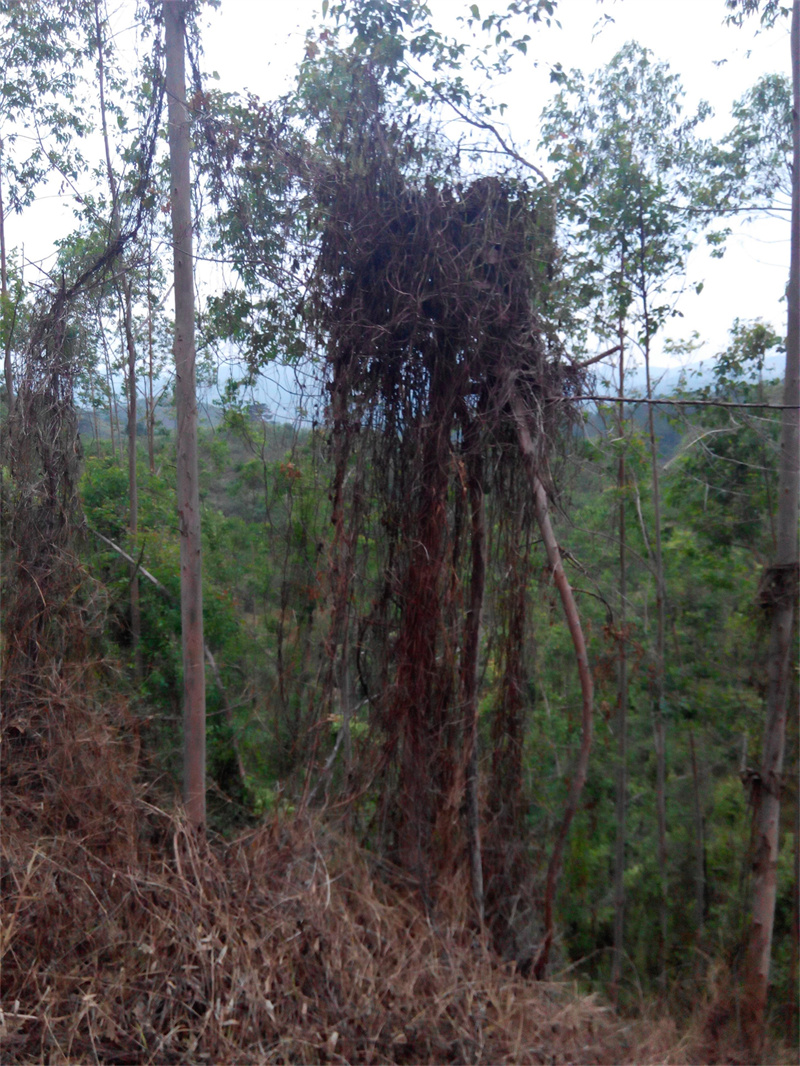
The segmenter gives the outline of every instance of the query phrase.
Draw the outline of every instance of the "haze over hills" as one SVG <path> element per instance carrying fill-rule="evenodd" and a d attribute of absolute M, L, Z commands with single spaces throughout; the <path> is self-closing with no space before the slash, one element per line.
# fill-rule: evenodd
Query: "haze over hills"
<path fill-rule="evenodd" d="M 324 402 L 313 388 L 312 378 L 308 376 L 309 389 L 305 395 L 289 378 L 295 375 L 294 368 L 276 368 L 271 381 L 263 381 L 242 396 L 244 407 L 253 418 L 268 422 L 289 423 L 298 421 L 309 424 L 323 416 Z M 679 390 L 698 389 L 712 383 L 714 360 L 710 358 L 680 367 L 652 367 L 654 397 L 667 397 Z M 207 386 L 199 404 L 199 420 L 201 427 L 216 429 L 223 421 L 222 390 L 217 387 Z M 96 431 L 101 440 L 110 438 L 108 410 L 98 409 L 95 415 L 91 410 L 83 409 L 79 411 L 81 435 L 85 441 L 93 439 Z M 171 433 L 177 428 L 174 408 L 168 389 L 156 410 L 157 433 Z M 766 357 L 762 376 L 766 385 L 783 380 L 785 357 L 781 352 Z M 627 377 L 626 395 L 636 400 L 646 394 L 646 377 L 643 365 L 635 365 Z M 617 387 L 610 368 L 603 367 L 595 372 L 594 395 L 616 395 Z M 141 415 L 138 421 L 138 435 L 145 435 L 145 418 Z M 155 383 L 157 392 L 169 383 L 165 380 Z"/>
<path fill-rule="evenodd" d="M 714 358 L 708 358 L 700 361 L 689 363 L 684 366 L 652 366 L 651 371 L 654 396 L 667 397 L 679 390 L 692 390 L 701 388 L 713 382 Z M 765 357 L 762 379 L 765 384 L 783 379 L 785 360 L 783 352 Z M 646 377 L 644 364 L 633 366 L 626 376 L 627 382 L 626 394 L 638 397 L 646 393 Z M 601 370 L 596 373 L 597 384 L 601 385 L 604 380 L 608 381 L 610 376 L 607 371 Z M 616 379 L 612 387 L 616 391 Z"/>

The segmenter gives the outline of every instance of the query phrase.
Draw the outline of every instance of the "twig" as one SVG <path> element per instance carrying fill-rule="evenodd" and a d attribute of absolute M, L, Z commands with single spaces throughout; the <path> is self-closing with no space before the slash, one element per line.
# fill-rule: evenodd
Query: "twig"
<path fill-rule="evenodd" d="M 535 173 L 543 182 L 549 191 L 552 187 L 552 183 L 542 170 L 523 156 L 506 141 L 494 124 L 470 114 L 457 106 L 453 101 L 445 96 L 434 84 L 415 71 L 416 76 L 444 103 L 448 105 L 461 119 L 475 128 L 483 130 L 491 134 L 500 145 L 504 153 Z"/>
<path fill-rule="evenodd" d="M 620 345 L 618 344 L 613 347 L 596 355 L 584 360 L 578 361 L 573 360 L 568 356 L 575 369 L 581 370 L 602 360 L 620 351 Z"/>

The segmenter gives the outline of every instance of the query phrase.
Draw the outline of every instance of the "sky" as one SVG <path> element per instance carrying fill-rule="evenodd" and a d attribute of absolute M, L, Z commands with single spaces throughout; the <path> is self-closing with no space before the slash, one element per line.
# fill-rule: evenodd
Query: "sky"
<path fill-rule="evenodd" d="M 634 40 L 647 47 L 682 77 L 689 111 L 703 98 L 713 105 L 715 116 L 704 128 L 708 135 L 721 136 L 728 127 L 731 106 L 763 73 L 789 70 L 788 21 L 765 33 L 758 33 L 755 20 L 741 29 L 723 26 L 725 0 L 559 0 L 556 13 L 562 27 L 532 27 L 527 56 L 519 56 L 511 73 L 493 83 L 493 97 L 507 104 L 506 121 L 512 139 L 528 158 L 546 168 L 543 152 L 538 148 L 538 115 L 553 91 L 549 75 L 554 64 L 591 71 L 605 65 L 626 41 Z M 781 300 L 788 274 L 788 222 L 763 219 L 740 225 L 729 241 L 724 260 L 713 260 L 701 246 L 690 257 L 688 279 L 692 285 L 704 281 L 702 296 L 686 293 L 677 304 L 682 316 L 672 320 L 662 336 L 678 340 L 688 338 L 695 329 L 706 344 L 695 359 L 710 358 L 724 347 L 734 318 L 767 320 L 780 334 L 785 330 L 785 306 Z M 219 73 L 219 88 L 230 91 L 249 89 L 267 101 L 289 90 L 304 49 L 306 31 L 319 21 L 320 0 L 223 0 L 218 11 L 207 13 L 203 36 L 204 68 Z M 25 243 L 26 256 L 46 262 L 54 234 L 65 233 L 73 226 L 70 197 L 50 183 L 33 212 L 7 219 L 8 247 Z M 470 9 L 468 0 L 428 0 L 437 27 L 462 39 L 471 32 L 457 20 Z M 674 365 L 675 360 L 655 348 L 655 365 Z M 483 15 L 491 9 L 487 0 L 478 3 Z M 118 0 L 117 12 L 124 13 L 127 0 Z M 499 11 L 507 0 L 494 0 Z"/>
<path fill-rule="evenodd" d="M 709 136 L 721 136 L 728 127 L 731 106 L 762 74 L 789 70 L 789 22 L 760 34 L 755 20 L 741 29 L 723 26 L 725 7 L 721 0 L 559 0 L 556 13 L 562 27 L 533 27 L 527 56 L 520 56 L 512 72 L 494 83 L 494 96 L 507 104 L 506 122 L 515 142 L 532 161 L 546 165 L 538 148 L 537 116 L 552 93 L 549 73 L 554 64 L 591 71 L 605 65 L 626 41 L 634 40 L 650 49 L 682 77 L 689 110 L 704 98 L 714 107 L 715 116 L 704 128 Z M 688 338 L 695 329 L 706 342 L 698 358 L 711 357 L 724 347 L 734 318 L 767 320 L 779 333 L 784 331 L 785 306 L 781 301 L 788 274 L 788 222 L 762 220 L 737 227 L 722 261 L 712 259 L 702 247 L 692 254 L 689 265 L 690 282 L 704 281 L 703 295 L 685 294 L 678 305 L 683 317 L 673 320 L 663 336 L 677 339 Z M 206 68 L 220 73 L 220 87 L 250 90 L 267 100 L 290 89 L 297 64 L 302 57 L 306 30 L 319 21 L 320 2 L 312 0 L 223 0 L 220 10 L 211 17 L 204 41 Z M 469 32 L 456 20 L 470 8 L 466 0 L 428 0 L 437 27 L 462 37 Z M 504 0 L 478 4 L 482 14 L 505 7 Z M 674 361 L 662 353 L 655 362 L 669 365 Z"/>

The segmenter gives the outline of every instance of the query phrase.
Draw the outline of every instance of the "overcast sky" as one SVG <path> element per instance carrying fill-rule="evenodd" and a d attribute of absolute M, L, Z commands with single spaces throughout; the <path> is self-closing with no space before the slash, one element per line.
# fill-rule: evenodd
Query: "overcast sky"
<path fill-rule="evenodd" d="M 560 0 L 557 11 L 562 27 L 534 27 L 527 57 L 519 55 L 513 72 L 495 82 L 494 96 L 508 104 L 506 119 L 514 141 L 535 161 L 545 165 L 537 148 L 537 116 L 553 90 L 548 74 L 555 63 L 590 71 L 605 65 L 625 41 L 636 40 L 666 61 L 682 77 L 690 110 L 703 97 L 715 107 L 715 119 L 706 127 L 709 134 L 720 135 L 728 128 L 731 104 L 765 72 L 789 71 L 788 22 L 759 35 L 755 21 L 741 30 L 723 25 L 725 0 L 569 0 Z M 695 329 L 706 342 L 702 357 L 710 357 L 724 346 L 733 318 L 763 318 L 783 333 L 786 306 L 780 302 L 788 273 L 788 222 L 762 221 L 743 225 L 731 240 L 723 261 L 712 260 L 701 247 L 691 256 L 689 282 L 705 281 L 702 295 L 684 295 L 679 305 L 684 318 L 673 320 L 663 335 L 686 339 Z M 319 0 L 223 0 L 219 10 L 209 14 L 203 36 L 206 70 L 220 73 L 220 89 L 249 90 L 268 100 L 288 90 L 303 52 L 306 30 L 318 22 Z M 50 185 L 34 213 L 8 219 L 8 246 L 25 244 L 26 256 L 45 258 L 54 234 L 67 232 L 72 223 L 70 196 Z M 469 31 L 456 20 L 470 8 L 468 0 L 428 0 L 439 28 L 462 37 Z M 478 3 L 483 14 L 491 10 L 487 0 Z M 614 21 L 598 27 L 603 15 L 610 15 Z M 656 363 L 668 364 L 668 358 L 656 355 Z M 507 0 L 494 0 L 499 11 Z M 120 0 L 123 14 L 127 0 Z"/>
<path fill-rule="evenodd" d="M 702 98 L 711 102 L 716 118 L 705 126 L 709 135 L 721 135 L 728 128 L 731 104 L 764 72 L 789 71 L 788 21 L 767 33 L 756 34 L 756 21 L 740 30 L 722 25 L 726 9 L 722 0 L 560 0 L 556 11 L 562 27 L 534 27 L 527 57 L 520 56 L 512 73 L 495 83 L 495 97 L 509 104 L 506 119 L 516 144 L 528 147 L 529 157 L 538 162 L 536 119 L 552 90 L 548 74 L 555 63 L 590 71 L 605 65 L 625 42 L 634 39 L 665 61 L 682 77 L 690 109 Z M 672 322 L 664 335 L 679 339 L 697 330 L 708 343 L 702 354 L 710 356 L 724 346 L 733 318 L 764 318 L 783 333 L 785 313 L 781 300 L 788 273 L 788 223 L 768 221 L 743 225 L 731 240 L 724 260 L 715 261 L 699 248 L 690 261 L 690 280 L 706 282 L 702 296 L 685 295 L 679 305 L 684 317 Z M 266 100 L 287 90 L 303 51 L 306 29 L 318 22 L 319 0 L 224 0 L 219 11 L 212 16 L 204 41 L 207 69 L 219 71 L 223 88 L 248 88 Z M 467 32 L 456 20 L 470 8 L 467 0 L 428 0 L 439 28 L 462 36 Z M 479 2 L 481 13 L 503 9 L 505 0 Z M 598 27 L 604 13 L 615 20 Z"/>

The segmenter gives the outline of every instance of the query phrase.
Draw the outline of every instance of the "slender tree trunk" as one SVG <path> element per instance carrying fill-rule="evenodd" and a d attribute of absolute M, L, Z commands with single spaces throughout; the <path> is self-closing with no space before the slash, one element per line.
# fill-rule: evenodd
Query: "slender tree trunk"
<path fill-rule="evenodd" d="M 331 406 L 333 421 L 332 449 L 333 477 L 331 520 L 334 531 L 329 568 L 332 593 L 331 623 L 326 641 L 327 667 L 325 672 L 322 698 L 324 707 L 331 713 L 337 689 L 342 722 L 335 750 L 344 742 L 345 774 L 348 779 L 352 771 L 352 741 L 350 731 L 352 703 L 349 664 L 350 592 L 353 573 L 353 549 L 357 526 L 355 507 L 351 510 L 351 526 L 347 527 L 345 521 L 345 492 L 350 451 L 350 430 L 347 417 L 347 368 L 343 364 L 338 370 L 332 393 Z M 283 657 L 284 625 L 288 604 L 289 545 L 287 541 L 283 562 L 278 640 L 278 662 L 279 688 L 282 706 L 287 706 Z M 311 802 L 320 782 L 310 789 L 310 776 L 314 760 L 309 762 L 304 792 L 304 802 Z M 264 486 L 266 514 L 269 515 L 265 466 Z M 333 770 L 333 760 L 329 760 L 325 773 Z"/>
<path fill-rule="evenodd" d="M 656 645 L 652 684 L 652 719 L 656 765 L 657 845 L 659 879 L 659 926 L 660 930 L 659 957 L 660 982 L 662 994 L 666 992 L 667 978 L 668 932 L 667 828 L 666 821 L 666 728 L 664 718 L 665 639 L 666 631 L 666 598 L 661 535 L 661 507 L 657 445 L 654 424 L 654 406 L 648 403 L 648 422 L 654 513 L 654 555 L 656 586 Z M 652 399 L 652 386 L 650 362 L 650 342 L 652 334 L 644 269 L 646 258 L 645 234 L 643 223 L 640 227 L 640 256 L 641 270 L 640 291 L 644 323 L 644 347 L 647 399 Z"/>
<path fill-rule="evenodd" d="M 205 788 L 205 675 L 204 662 L 201 535 L 197 451 L 197 415 L 194 327 L 194 286 L 192 248 L 189 124 L 186 102 L 184 37 L 188 4 L 183 0 L 164 0 L 162 8 L 165 26 L 166 85 L 168 103 L 172 226 L 174 250 L 176 399 L 178 427 L 178 511 L 180 527 L 182 648 L 184 681 L 184 800 L 190 821 L 199 829 L 204 828 L 206 817 Z"/>
<path fill-rule="evenodd" d="M 129 473 L 129 529 L 131 543 L 135 544 L 138 531 L 138 495 L 136 461 L 137 441 L 137 408 L 136 359 L 135 342 L 133 332 L 131 286 L 129 279 L 123 274 L 121 281 L 124 301 L 123 306 L 123 320 L 128 359 L 128 447 Z M 138 567 L 134 566 L 131 571 L 130 589 L 131 635 L 136 679 L 140 680 L 142 676 L 140 591 L 138 571 Z"/>
<path fill-rule="evenodd" d="M 469 605 L 465 630 L 462 669 L 462 686 L 465 727 L 465 747 L 467 756 L 465 786 L 467 840 L 473 896 L 480 926 L 484 926 L 484 891 L 482 853 L 480 833 L 479 784 L 478 696 L 479 654 L 486 572 L 486 536 L 484 498 L 481 457 L 477 450 L 468 459 L 468 488 L 471 523 L 472 568 Z"/>
<path fill-rule="evenodd" d="M 148 314 L 148 387 L 149 394 L 146 394 L 146 420 L 148 451 L 149 470 L 151 475 L 155 475 L 154 434 L 155 412 L 153 381 L 153 324 L 152 317 L 153 313 L 151 283 L 151 273 L 152 249 L 148 248 L 147 290 Z"/>
<path fill-rule="evenodd" d="M 99 431 L 95 393 L 94 370 L 90 364 L 89 371 L 90 391 L 93 416 L 93 428 L 96 454 L 99 458 L 100 452 Z"/>
<path fill-rule="evenodd" d="M 544 936 L 533 964 L 533 972 L 537 979 L 544 976 L 554 935 L 554 903 L 561 872 L 565 845 L 571 823 L 576 813 L 586 779 L 592 738 L 593 686 L 584 637 L 575 600 L 563 566 L 557 541 L 550 521 L 546 491 L 538 473 L 536 453 L 528 424 L 526 407 L 514 383 L 510 382 L 509 403 L 515 420 L 518 438 L 533 496 L 535 513 L 555 583 L 559 593 L 575 651 L 582 694 L 582 725 L 581 744 L 564 812 L 548 866 L 544 904 Z"/>
<path fill-rule="evenodd" d="M 798 588 L 798 498 L 800 494 L 800 287 L 800 0 L 794 0 L 792 13 L 791 50 L 793 96 L 793 149 L 790 277 L 787 295 L 788 315 L 784 393 L 781 434 L 776 555 L 762 582 L 762 603 L 769 612 L 771 628 L 768 658 L 767 710 L 759 772 L 752 777 L 753 824 L 752 893 L 752 912 L 745 959 L 742 1019 L 744 1035 L 753 1062 L 760 1058 L 765 1036 L 765 1018 L 777 885 L 781 790 L 790 681 L 793 625 Z"/>
<path fill-rule="evenodd" d="M 116 434 L 116 451 L 119 456 L 120 463 L 121 465 L 123 451 L 121 425 L 119 408 L 120 406 L 112 370 L 110 370 L 110 383 L 113 406 L 113 417 L 114 431 Z"/>
<path fill-rule="evenodd" d="M 107 341 L 102 321 L 100 318 L 99 324 L 103 345 L 104 359 L 106 375 L 106 384 L 108 396 L 108 407 L 109 425 L 111 445 L 112 461 L 116 464 L 116 454 L 114 424 L 114 404 L 115 400 L 110 358 L 108 350 Z"/>
<path fill-rule="evenodd" d="M 624 881 L 626 841 L 627 791 L 627 721 L 628 699 L 627 629 L 627 578 L 626 501 L 625 497 L 627 477 L 624 437 L 624 405 L 621 401 L 618 405 L 617 432 L 621 448 L 618 463 L 618 495 L 620 605 L 618 619 L 618 700 L 617 729 L 616 832 L 614 878 L 614 938 L 611 981 L 613 996 L 616 1003 L 621 978 L 624 950 L 625 898 Z M 624 319 L 620 319 L 618 332 L 619 354 L 619 397 L 624 397 L 625 343 Z M 624 254 L 623 250 L 620 272 L 624 280 Z"/>
<path fill-rule="evenodd" d="M 663 695 L 663 682 L 660 686 L 656 680 L 654 687 L 657 689 L 654 698 L 653 723 L 654 748 L 656 757 L 656 782 L 657 828 L 658 837 L 657 850 L 659 877 L 659 927 L 660 931 L 659 950 L 659 980 L 662 992 L 666 994 L 667 982 L 668 933 L 667 825 L 666 816 L 666 728 L 662 711 Z"/>
<path fill-rule="evenodd" d="M 3 301 L 3 313 L 6 314 L 6 302 L 8 294 L 4 204 L 2 193 L 2 178 L 3 146 L 2 139 L 0 139 L 0 289 Z M 10 417 L 14 404 L 14 388 L 13 369 L 11 359 L 11 348 L 12 342 L 11 329 L 4 339 L 4 375 L 8 412 Z"/>

